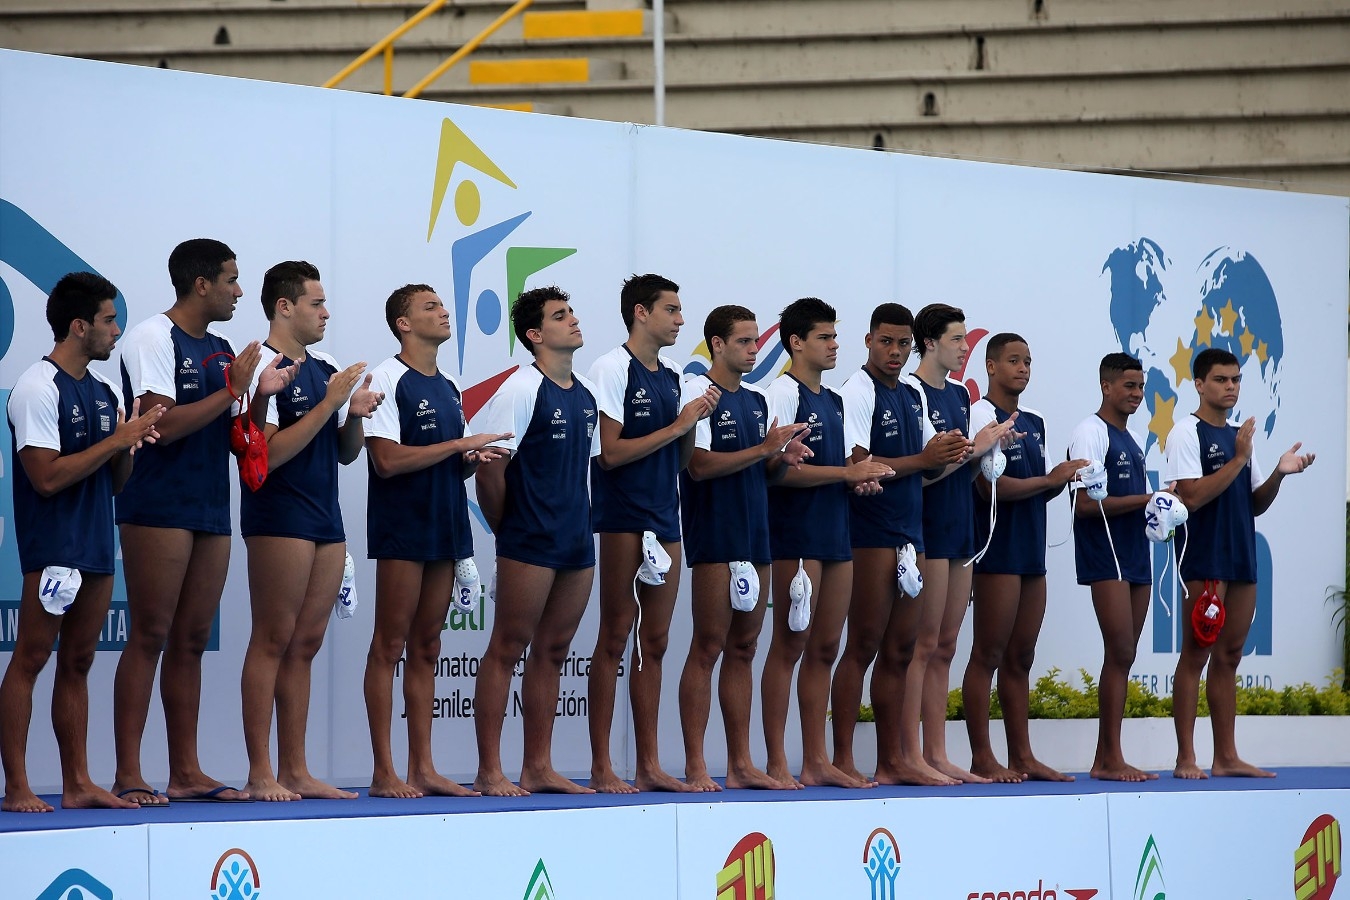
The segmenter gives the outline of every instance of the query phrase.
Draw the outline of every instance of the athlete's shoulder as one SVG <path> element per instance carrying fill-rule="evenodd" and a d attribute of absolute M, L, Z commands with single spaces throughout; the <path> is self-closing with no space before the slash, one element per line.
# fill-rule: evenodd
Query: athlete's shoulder
<path fill-rule="evenodd" d="M 678 377 L 681 377 L 681 372 L 679 366 L 671 358 L 661 355 L 658 358 L 660 365 L 674 374 Z"/>
<path fill-rule="evenodd" d="M 586 376 L 578 373 L 574 373 L 574 378 L 579 385 L 592 395 L 592 399 L 597 395 L 597 390 L 596 383 Z"/>
<path fill-rule="evenodd" d="M 174 326 L 172 321 L 166 314 L 161 312 L 137 323 L 129 328 L 118 340 L 118 346 L 124 353 L 128 346 L 144 344 L 170 340 Z"/>
<path fill-rule="evenodd" d="M 597 358 L 592 364 L 587 374 L 588 378 L 593 382 L 599 382 L 607 377 L 626 376 L 632 357 L 623 345 L 614 348 Z"/>
<path fill-rule="evenodd" d="M 1019 406 L 1019 421 L 1026 419 L 1034 420 L 1041 428 L 1043 433 L 1045 424 L 1045 418 L 1043 413 L 1034 408 L 1023 406 Z M 1017 430 L 1025 430 L 1020 428 Z"/>
<path fill-rule="evenodd" d="M 114 381 L 96 369 L 90 367 L 88 370 L 95 380 L 101 383 L 116 397 L 120 396 L 120 390 Z"/>
<path fill-rule="evenodd" d="M 786 372 L 775 378 L 763 391 L 766 396 L 771 398 L 781 396 L 796 396 L 799 389 L 799 382 Z"/>
<path fill-rule="evenodd" d="M 972 416 L 977 411 L 991 417 L 996 417 L 997 413 L 997 408 L 985 397 L 981 397 L 979 400 L 974 402 L 971 407 Z"/>
<path fill-rule="evenodd" d="M 333 356 L 323 351 L 317 350 L 311 348 L 306 351 L 308 356 L 332 369 L 335 372 L 340 371 L 341 367 Z"/>

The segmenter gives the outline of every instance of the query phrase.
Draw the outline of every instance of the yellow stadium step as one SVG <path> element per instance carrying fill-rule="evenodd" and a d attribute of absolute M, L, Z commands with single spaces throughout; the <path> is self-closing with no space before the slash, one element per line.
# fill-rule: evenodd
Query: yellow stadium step
<path fill-rule="evenodd" d="M 640 9 L 587 11 L 528 12 L 523 15 L 523 35 L 526 40 L 631 37 L 642 36 L 646 30 L 646 12 Z"/>
<path fill-rule="evenodd" d="M 469 61 L 469 84 L 482 85 L 559 83 L 573 83 L 622 79 L 623 71 L 622 64 L 616 61 L 584 58 L 556 58 L 552 59 L 534 59 Z"/>
<path fill-rule="evenodd" d="M 551 115 L 568 115 L 568 107 L 561 105 L 527 101 L 525 102 L 497 103 L 486 103 L 472 104 L 483 108 L 496 109 L 509 111 L 524 112 Z"/>

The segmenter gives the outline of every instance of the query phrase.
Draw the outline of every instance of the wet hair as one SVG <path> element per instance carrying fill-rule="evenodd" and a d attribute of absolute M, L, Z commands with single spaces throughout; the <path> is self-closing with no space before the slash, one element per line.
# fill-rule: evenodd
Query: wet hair
<path fill-rule="evenodd" d="M 785 307 L 780 314 L 779 338 L 784 348 L 791 354 L 790 339 L 794 336 L 804 340 L 817 325 L 824 323 L 833 325 L 838 319 L 836 309 L 818 298 L 806 297 L 797 300 Z"/>
<path fill-rule="evenodd" d="M 1121 352 L 1115 352 L 1104 355 L 1099 366 L 1099 380 L 1103 382 L 1113 381 L 1125 372 L 1138 371 L 1142 373 L 1143 367 L 1139 360 L 1129 354 Z"/>
<path fill-rule="evenodd" d="M 1003 348 L 1009 344 L 1019 342 L 1025 344 L 1029 347 L 1029 343 L 1017 333 L 1003 332 L 995 335 L 986 341 L 986 360 L 995 360 Z"/>
<path fill-rule="evenodd" d="M 878 305 L 873 311 L 870 322 L 869 331 L 874 332 L 882 325 L 889 325 L 913 328 L 914 318 L 909 309 L 898 303 L 889 302 Z"/>
<path fill-rule="evenodd" d="M 679 287 L 676 283 L 658 274 L 633 275 L 624 282 L 621 291 L 621 312 L 625 326 L 630 332 L 633 327 L 635 319 L 634 307 L 640 305 L 650 314 L 660 294 L 664 292 L 678 293 Z"/>
<path fill-rule="evenodd" d="M 186 240 L 175 247 L 168 258 L 168 271 L 177 298 L 181 299 L 190 292 L 197 278 L 204 278 L 208 281 L 214 281 L 221 274 L 225 262 L 236 259 L 234 251 L 221 241 L 205 238 Z"/>
<path fill-rule="evenodd" d="M 106 278 L 91 272 L 73 272 L 62 277 L 53 288 L 46 303 L 46 317 L 56 341 L 60 342 L 69 336 L 70 324 L 78 318 L 92 325 L 103 302 L 115 299 L 118 289 Z"/>
<path fill-rule="evenodd" d="M 916 316 L 913 328 L 916 349 L 922 359 L 927 349 L 926 344 L 928 340 L 939 340 L 951 323 L 964 323 L 965 317 L 961 309 L 943 303 L 934 303 L 923 307 Z"/>
<path fill-rule="evenodd" d="M 401 334 L 397 327 L 397 319 L 407 315 L 410 308 L 412 298 L 417 294 L 422 292 L 435 293 L 434 289 L 428 284 L 406 284 L 395 290 L 388 298 L 385 305 L 385 314 L 387 325 L 397 340 L 401 340 Z"/>
<path fill-rule="evenodd" d="M 543 322 L 543 311 L 546 304 L 551 301 L 560 301 L 570 304 L 570 295 L 555 285 L 550 285 L 523 292 L 518 296 L 511 309 L 512 326 L 518 341 L 528 348 L 533 356 L 535 352 L 534 343 L 526 336 L 529 330 L 541 327 Z"/>
<path fill-rule="evenodd" d="M 724 305 L 715 308 L 706 317 L 703 330 L 704 340 L 711 355 L 712 349 L 712 338 L 717 337 L 724 341 L 728 340 L 737 323 L 745 321 L 756 322 L 756 316 L 754 312 L 745 307 L 737 305 Z"/>
<path fill-rule="evenodd" d="M 1215 366 L 1239 366 L 1240 362 L 1236 356 L 1228 350 L 1210 347 L 1196 355 L 1192 363 L 1193 377 L 1197 380 L 1204 380 Z"/>
<path fill-rule="evenodd" d="M 286 261 L 277 264 L 268 269 L 264 275 L 260 294 L 260 298 L 265 316 L 270 321 L 274 318 L 277 300 L 284 299 L 293 302 L 304 294 L 306 281 L 320 281 L 320 271 L 308 261 Z"/>

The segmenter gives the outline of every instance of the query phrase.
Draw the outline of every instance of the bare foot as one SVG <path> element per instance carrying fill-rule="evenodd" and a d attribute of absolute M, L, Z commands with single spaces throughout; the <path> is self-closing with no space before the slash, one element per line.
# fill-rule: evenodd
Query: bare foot
<path fill-rule="evenodd" d="M 985 778 L 994 783 L 1016 784 L 1025 780 L 1022 774 L 1000 764 L 991 758 L 990 760 L 972 761 L 971 771 L 976 775 Z"/>
<path fill-rule="evenodd" d="M 1074 776 L 1060 772 L 1044 764 L 1033 757 L 1024 760 L 1010 761 L 1017 771 L 1021 773 L 1025 780 L 1055 782 L 1075 782 Z"/>
<path fill-rule="evenodd" d="M 768 777 L 777 782 L 786 789 L 799 790 L 803 789 L 804 785 L 791 774 L 786 768 L 782 768 L 775 766 L 771 766 L 766 770 Z"/>
<path fill-rule="evenodd" d="M 582 786 L 562 776 L 550 767 L 542 770 L 522 771 L 520 786 L 531 792 L 575 794 L 591 794 L 596 792 L 591 788 Z"/>
<path fill-rule="evenodd" d="M 639 769 L 635 780 L 636 790 L 644 792 L 692 792 L 693 788 L 663 771 L 658 769 L 646 771 Z"/>
<path fill-rule="evenodd" d="M 181 776 L 171 773 L 165 794 L 169 801 L 182 798 L 199 798 L 225 787 L 224 783 L 208 776 L 199 770 L 193 776 Z M 230 787 L 212 796 L 220 800 L 247 800 L 251 797 L 248 793 Z"/>
<path fill-rule="evenodd" d="M 529 791 L 511 782 L 502 772 L 488 773 L 480 772 L 473 785 L 474 789 L 479 792 L 481 796 L 518 797 L 530 796 Z"/>
<path fill-rule="evenodd" d="M 171 799 L 147 786 L 142 785 L 136 786 L 127 786 L 120 783 L 115 783 L 110 790 L 114 795 L 122 799 L 128 800 L 139 806 L 152 806 L 156 807 L 169 805 Z"/>
<path fill-rule="evenodd" d="M 829 786 L 845 788 L 871 788 L 877 784 L 869 779 L 858 779 L 838 769 L 829 763 L 803 763 L 801 782 L 805 785 L 814 786 Z"/>
<path fill-rule="evenodd" d="M 902 763 L 892 765 L 879 764 L 875 777 L 877 783 L 883 785 L 946 786 L 953 786 L 961 783 L 947 776 L 923 762 L 918 764 Z"/>
<path fill-rule="evenodd" d="M 1209 775 L 1194 762 L 1185 763 L 1178 762 L 1173 773 L 1174 778 L 1193 780 L 1208 779 Z M 1137 779 L 1127 779 L 1130 780 L 1139 780 Z"/>
<path fill-rule="evenodd" d="M 482 795 L 477 791 L 472 790 L 431 770 L 426 773 L 409 774 L 408 784 L 426 796 L 477 797 Z"/>
<path fill-rule="evenodd" d="M 309 775 L 296 778 L 281 777 L 277 780 L 288 789 L 304 799 L 357 799 L 358 793 L 343 790 L 319 780 Z"/>
<path fill-rule="evenodd" d="M 22 790 L 10 789 L 5 795 L 4 800 L 0 805 L 0 809 L 6 812 L 45 813 L 53 812 L 54 808 L 29 790 Z"/>
<path fill-rule="evenodd" d="M 611 768 L 599 774 L 593 770 L 592 775 L 589 781 L 589 786 L 594 792 L 612 794 L 631 794 L 638 793 L 639 788 L 626 782 L 617 776 Z"/>
<path fill-rule="evenodd" d="M 289 790 L 283 786 L 274 778 L 251 780 L 245 785 L 246 792 L 255 800 L 269 802 L 281 802 L 294 801 L 302 799 L 300 795 Z"/>
<path fill-rule="evenodd" d="M 1140 782 L 1157 779 L 1157 774 L 1147 772 L 1127 764 L 1122 760 L 1118 761 L 1095 763 L 1090 772 L 1090 777 L 1100 780 L 1127 782 Z M 1178 775 L 1178 777 L 1185 777 L 1202 778 L 1207 776 L 1197 770 L 1200 774 L 1189 776 Z"/>
<path fill-rule="evenodd" d="M 852 759 L 844 760 L 836 758 L 833 763 L 834 767 L 838 770 L 860 782 L 871 784 L 875 783 L 858 769 Z"/>
<path fill-rule="evenodd" d="M 369 797 L 404 799 L 416 799 L 424 796 L 423 792 L 397 777 L 373 779 L 368 792 Z"/>
<path fill-rule="evenodd" d="M 726 779 L 727 789 L 788 790 L 796 789 L 795 779 L 783 783 L 763 771 L 753 766 L 738 766 L 729 769 Z"/>
<path fill-rule="evenodd" d="M 696 775 L 687 773 L 685 783 L 692 792 L 702 792 L 706 793 L 721 792 L 723 788 L 705 772 Z"/>
<path fill-rule="evenodd" d="M 66 809 L 100 808 L 111 809 L 138 809 L 139 805 L 132 801 L 119 798 L 110 792 L 95 785 L 90 784 L 72 786 L 63 790 L 61 805 Z"/>
<path fill-rule="evenodd" d="M 1276 773 L 1271 771 L 1261 769 L 1244 761 L 1237 759 L 1230 763 L 1221 763 L 1217 761 L 1211 766 L 1211 774 L 1216 777 L 1243 777 L 1272 778 L 1276 777 Z"/>
<path fill-rule="evenodd" d="M 945 759 L 936 761 L 929 761 L 930 765 L 948 777 L 964 783 L 981 784 L 991 783 L 991 779 L 976 774 L 963 769 Z"/>

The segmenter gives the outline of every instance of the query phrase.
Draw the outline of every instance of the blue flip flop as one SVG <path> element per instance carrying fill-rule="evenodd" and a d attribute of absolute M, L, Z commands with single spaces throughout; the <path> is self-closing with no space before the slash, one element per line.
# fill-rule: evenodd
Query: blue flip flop
<path fill-rule="evenodd" d="M 154 803 L 136 803 L 140 808 L 161 808 L 170 806 L 172 801 L 166 795 L 148 787 L 132 787 L 120 791 L 115 795 L 120 799 L 127 799 L 130 794 L 144 794 L 158 798 L 163 798 L 164 802 Z"/>
<path fill-rule="evenodd" d="M 171 803 L 184 802 L 208 802 L 231 803 L 250 803 L 255 801 L 251 798 L 220 796 L 227 791 L 233 791 L 240 792 L 240 789 L 222 785 L 213 789 L 195 794 L 169 798 Z"/>

